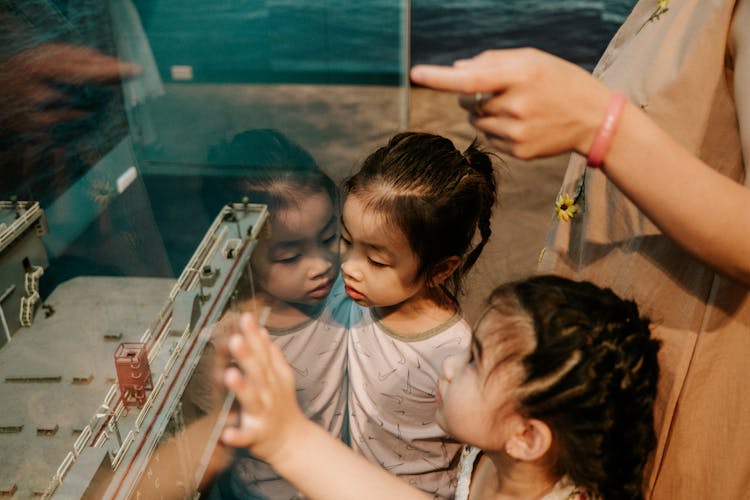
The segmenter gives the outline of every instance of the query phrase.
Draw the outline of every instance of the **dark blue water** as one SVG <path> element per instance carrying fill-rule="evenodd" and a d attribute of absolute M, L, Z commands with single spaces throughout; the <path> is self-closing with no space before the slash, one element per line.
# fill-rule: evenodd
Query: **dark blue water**
<path fill-rule="evenodd" d="M 470 56 L 484 49 L 517 46 L 534 46 L 554 53 L 588 68 L 592 67 L 636 0 L 575 1 L 571 0 L 412 0 L 411 5 L 410 39 L 405 36 L 407 15 L 403 2 L 394 0 L 223 0 L 135 0 L 164 78 L 169 81 L 169 66 L 177 64 L 191 64 L 197 81 L 259 82 L 366 83 L 398 84 L 407 64 L 426 62 L 448 64 L 457 58 Z"/>
<path fill-rule="evenodd" d="M 198 81 L 261 82 L 361 83 L 385 83 L 398 84 L 398 75 L 405 59 L 404 12 L 394 0 L 336 0 L 320 1 L 286 0 L 136 0 L 136 4 L 164 79 L 169 80 L 168 67 L 174 64 L 190 64 Z"/>
<path fill-rule="evenodd" d="M 459 1 L 415 0 L 412 4 L 411 58 L 413 63 L 431 63 L 448 64 L 458 58 L 471 56 L 485 49 L 530 46 L 548 51 L 589 68 L 593 67 L 609 41 L 635 4 L 635 0 L 609 0 L 591 1 L 569 0 L 481 0 Z"/>

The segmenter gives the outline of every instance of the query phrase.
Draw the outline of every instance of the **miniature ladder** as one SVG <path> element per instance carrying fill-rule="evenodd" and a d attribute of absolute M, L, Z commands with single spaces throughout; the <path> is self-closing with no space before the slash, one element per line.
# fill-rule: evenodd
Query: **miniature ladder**
<path fill-rule="evenodd" d="M 19 319 L 21 325 L 27 327 L 31 326 L 34 308 L 40 297 L 38 290 L 39 279 L 42 275 L 44 271 L 41 266 L 32 266 L 30 270 L 25 275 L 25 288 L 26 296 L 21 298 L 20 306 Z"/>

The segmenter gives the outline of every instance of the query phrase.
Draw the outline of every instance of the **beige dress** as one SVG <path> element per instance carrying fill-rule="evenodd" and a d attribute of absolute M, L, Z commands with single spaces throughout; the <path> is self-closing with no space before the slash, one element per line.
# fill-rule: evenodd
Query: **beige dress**
<path fill-rule="evenodd" d="M 656 335 L 664 342 L 660 353 L 661 377 L 655 413 L 658 445 L 646 483 L 650 497 L 660 499 L 750 498 L 750 301 L 748 287 L 725 277 L 690 256 L 656 229 L 599 171 L 588 170 L 583 185 L 584 210 L 569 223 L 554 221 L 539 269 L 590 280 L 638 302 L 654 322 Z M 743 158 L 750 159 L 750 0 L 672 0 L 660 18 L 647 21 L 657 6 L 657 0 L 641 0 L 613 39 L 594 73 L 612 88 L 622 90 L 664 129 L 716 170 L 746 187 L 750 183 Z M 560 193 L 575 193 L 585 169 L 585 159 L 573 154 Z M 712 210 L 699 199 L 684 199 L 686 211 Z M 747 211 L 736 217 L 748 217 Z"/>

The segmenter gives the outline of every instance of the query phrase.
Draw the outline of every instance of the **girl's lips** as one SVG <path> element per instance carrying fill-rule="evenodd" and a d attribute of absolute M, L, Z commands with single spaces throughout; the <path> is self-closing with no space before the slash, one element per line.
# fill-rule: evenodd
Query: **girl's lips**
<path fill-rule="evenodd" d="M 320 297 L 325 296 L 331 291 L 332 285 L 332 281 L 329 280 L 325 283 L 312 290 L 307 294 L 313 297 Z"/>
<path fill-rule="evenodd" d="M 362 293 L 355 289 L 347 285 L 345 285 L 345 290 L 348 296 L 354 300 L 360 300 L 365 298 L 365 297 Z"/>

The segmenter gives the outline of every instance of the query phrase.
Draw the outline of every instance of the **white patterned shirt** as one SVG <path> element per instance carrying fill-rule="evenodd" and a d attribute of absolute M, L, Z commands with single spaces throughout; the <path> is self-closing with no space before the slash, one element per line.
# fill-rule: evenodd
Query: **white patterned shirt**
<path fill-rule="evenodd" d="M 442 372 L 442 364 L 446 357 L 456 355 L 467 355 L 471 338 L 470 326 L 458 313 L 443 325 L 417 336 L 406 337 L 389 330 L 373 316 L 370 310 L 357 306 L 361 311 L 361 318 L 351 326 L 348 339 L 349 396 L 349 420 L 352 447 L 367 458 L 413 485 L 438 497 L 449 498 L 453 496 L 461 444 L 448 437 L 435 421 L 437 380 Z"/>

